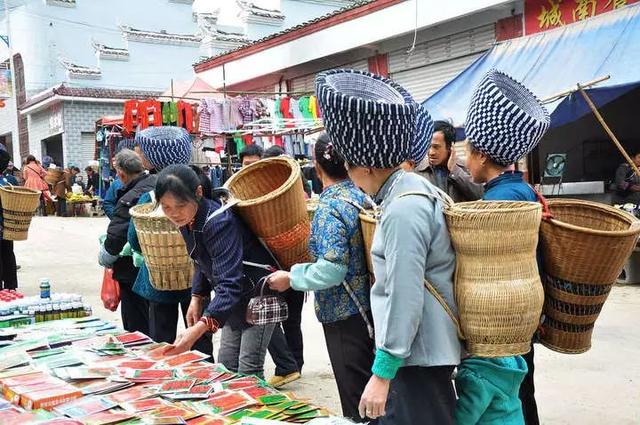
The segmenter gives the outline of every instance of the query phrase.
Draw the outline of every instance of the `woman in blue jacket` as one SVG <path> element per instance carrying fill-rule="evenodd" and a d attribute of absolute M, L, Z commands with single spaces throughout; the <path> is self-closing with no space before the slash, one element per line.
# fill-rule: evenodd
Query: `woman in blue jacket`
<path fill-rule="evenodd" d="M 217 199 L 210 200 L 204 197 L 201 182 L 195 172 L 185 165 L 173 165 L 166 168 L 159 174 L 155 194 L 166 215 L 180 230 L 185 240 L 188 252 L 195 264 L 190 305 L 187 315 L 188 329 L 178 337 L 172 345 L 163 350 L 168 356 L 189 350 L 200 337 L 208 332 L 222 331 L 218 361 L 234 372 L 262 377 L 264 373 L 264 358 L 275 325 L 250 326 L 245 319 L 249 299 L 258 291 L 262 278 L 267 276 L 270 268 L 275 266 L 275 261 L 255 236 L 227 205 Z M 216 294 L 209 302 L 208 299 L 212 291 Z M 256 263 L 265 267 L 255 267 Z"/>
<path fill-rule="evenodd" d="M 474 181 L 485 185 L 484 201 L 537 201 L 537 195 L 530 185 L 524 181 L 522 172 L 512 170 L 512 165 L 530 152 L 537 146 L 550 124 L 548 112 L 528 89 L 504 73 L 492 70 L 484 77 L 473 96 L 467 117 L 466 132 L 468 139 L 466 165 Z M 463 361 L 459 368 L 456 384 L 459 397 L 456 413 L 457 423 L 464 424 L 538 425 L 539 421 L 534 391 L 534 352 L 532 343 L 530 352 L 524 355 L 489 359 L 474 357 Z"/>

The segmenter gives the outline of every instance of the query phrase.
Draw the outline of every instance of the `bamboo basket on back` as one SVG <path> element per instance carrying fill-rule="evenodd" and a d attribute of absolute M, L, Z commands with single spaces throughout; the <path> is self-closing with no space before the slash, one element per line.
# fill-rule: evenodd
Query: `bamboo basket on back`
<path fill-rule="evenodd" d="M 444 210 L 453 246 L 456 252 L 455 295 L 459 313 L 461 328 L 466 340 L 467 349 L 471 354 L 486 357 L 499 357 L 529 353 L 532 338 L 538 326 L 544 299 L 544 294 L 537 267 L 536 254 L 542 211 L 540 204 L 528 202 L 496 201 L 477 201 L 454 204 Z"/>
<path fill-rule="evenodd" d="M 548 200 L 548 206 L 553 218 L 542 220 L 541 233 L 544 250 L 545 320 L 542 326 L 541 342 L 550 349 L 563 353 L 576 354 L 586 352 L 591 346 L 591 336 L 595 323 L 613 285 L 620 274 L 626 261 L 635 247 L 640 233 L 640 221 L 631 215 L 606 205 L 581 200 L 563 199 Z"/>
<path fill-rule="evenodd" d="M 371 252 L 377 221 L 372 210 L 366 212 L 362 212 L 359 214 L 361 230 L 362 233 L 365 251 L 365 256 L 369 273 L 373 277 L 374 274 L 372 261 Z"/>
<path fill-rule="evenodd" d="M 2 214 L 3 218 L 2 229 L 2 237 L 7 240 L 18 241 L 26 240 L 28 237 L 28 231 L 32 219 L 40 203 L 41 192 L 24 187 L 10 186 L 4 186 L 0 188 L 0 201 L 2 205 Z"/>
<path fill-rule="evenodd" d="M 303 190 L 300 167 L 293 159 L 285 157 L 276 157 L 259 161 L 239 171 L 226 182 L 225 186 L 239 202 L 234 207 L 246 223 L 274 255 L 282 267 L 288 270 L 292 265 L 309 261 L 308 242 L 310 234 L 310 222 Z"/>
<path fill-rule="evenodd" d="M 130 209 L 146 265 L 149 271 L 150 281 L 154 288 L 161 291 L 174 290 L 184 290 L 190 288 L 193 271 L 192 261 L 188 254 L 184 240 L 181 234 L 175 226 L 163 213 L 159 206 L 153 202 L 134 206 Z"/>

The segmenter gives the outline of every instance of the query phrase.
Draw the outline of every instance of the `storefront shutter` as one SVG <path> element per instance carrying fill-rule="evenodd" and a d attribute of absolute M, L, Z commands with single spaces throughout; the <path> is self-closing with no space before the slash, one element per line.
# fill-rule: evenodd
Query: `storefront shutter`
<path fill-rule="evenodd" d="M 315 91 L 315 78 L 317 73 L 311 74 L 296 78 L 292 80 L 292 84 L 291 89 L 295 92 L 308 92 L 310 93 Z M 351 64 L 348 64 L 334 68 L 328 68 L 331 69 L 354 69 L 358 70 L 367 71 L 368 69 L 368 60 L 365 59 Z"/>

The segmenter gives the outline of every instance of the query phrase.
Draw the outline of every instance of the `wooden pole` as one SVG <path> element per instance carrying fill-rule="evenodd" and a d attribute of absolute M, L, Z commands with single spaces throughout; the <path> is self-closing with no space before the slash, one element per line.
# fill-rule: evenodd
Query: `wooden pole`
<path fill-rule="evenodd" d="M 576 91 L 576 89 L 572 88 L 548 97 L 540 101 L 545 104 L 563 97 L 570 95 Z M 582 84 L 581 87 L 585 89 L 600 83 L 611 78 L 607 75 Z"/>
<path fill-rule="evenodd" d="M 632 168 L 637 176 L 640 176 L 640 171 L 629 155 L 627 153 L 615 135 L 605 121 L 593 102 L 585 91 L 582 85 L 578 84 L 578 90 L 584 98 L 586 102 L 602 126 L 616 146 L 625 159 L 629 164 Z"/>

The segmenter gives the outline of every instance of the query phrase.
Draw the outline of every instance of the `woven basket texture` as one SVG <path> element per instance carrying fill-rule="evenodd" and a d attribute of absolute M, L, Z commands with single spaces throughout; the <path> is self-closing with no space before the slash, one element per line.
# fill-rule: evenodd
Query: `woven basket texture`
<path fill-rule="evenodd" d="M 2 237 L 7 240 L 18 241 L 26 240 L 28 237 L 28 230 L 33 216 L 38 208 L 40 201 L 41 192 L 23 187 L 9 186 L 0 187 L 0 200 L 3 210 Z"/>

